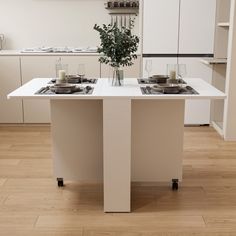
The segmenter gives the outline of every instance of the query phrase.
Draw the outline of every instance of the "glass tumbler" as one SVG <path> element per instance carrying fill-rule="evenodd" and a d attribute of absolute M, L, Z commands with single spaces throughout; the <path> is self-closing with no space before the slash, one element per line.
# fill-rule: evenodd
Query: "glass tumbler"
<path fill-rule="evenodd" d="M 186 64 L 178 64 L 177 73 L 177 77 L 180 81 L 181 80 L 185 77 L 186 77 L 187 73 L 186 66 Z"/>
<path fill-rule="evenodd" d="M 170 80 L 173 80 L 177 79 L 177 64 L 167 64 L 167 75 L 168 75 Z"/>
<path fill-rule="evenodd" d="M 64 70 L 67 76 L 68 74 L 68 64 L 56 63 L 55 67 L 56 71 L 56 78 L 60 77 L 59 76 L 59 72 L 60 70 Z"/>

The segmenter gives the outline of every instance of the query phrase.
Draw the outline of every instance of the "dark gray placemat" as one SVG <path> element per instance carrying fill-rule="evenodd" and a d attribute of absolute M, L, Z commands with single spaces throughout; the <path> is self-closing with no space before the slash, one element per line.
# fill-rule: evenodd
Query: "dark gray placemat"
<path fill-rule="evenodd" d="M 164 93 L 160 91 L 157 91 L 153 89 L 150 87 L 152 89 L 147 89 L 147 87 L 140 87 L 141 91 L 143 95 L 156 95 L 154 94 L 158 95 L 162 94 L 164 95 L 169 94 L 169 95 L 172 93 Z M 197 91 L 190 86 L 186 86 L 184 89 L 183 87 L 179 93 L 176 94 L 183 94 L 196 95 L 200 94 Z"/>
<path fill-rule="evenodd" d="M 167 82 L 167 80 L 165 79 L 159 78 L 161 79 L 137 79 L 139 84 L 162 84 Z M 187 84 L 183 79 L 179 79 L 178 82 L 178 84 Z"/>
<path fill-rule="evenodd" d="M 68 79 L 67 83 L 74 84 L 86 85 L 91 84 L 92 85 L 93 84 L 97 84 L 98 79 L 92 79 L 94 78 L 90 79 L 85 78 L 84 80 L 92 80 L 92 82 L 87 81 L 81 82 L 83 83 L 76 81 L 78 82 L 73 81 L 73 79 Z M 56 80 L 57 79 L 53 79 L 47 84 L 55 84 Z"/>
<path fill-rule="evenodd" d="M 44 87 L 39 90 L 34 94 L 37 95 L 53 95 L 58 94 L 54 92 L 49 89 L 49 86 L 46 87 Z M 86 90 L 83 86 L 83 90 L 82 91 L 80 90 L 81 91 L 78 90 L 68 94 L 75 95 L 91 95 L 93 93 L 94 89 L 92 86 L 90 90 Z M 69 93 L 64 93 L 64 95 L 65 95 Z M 61 94 L 63 95 L 63 93 L 58 93 Z"/>

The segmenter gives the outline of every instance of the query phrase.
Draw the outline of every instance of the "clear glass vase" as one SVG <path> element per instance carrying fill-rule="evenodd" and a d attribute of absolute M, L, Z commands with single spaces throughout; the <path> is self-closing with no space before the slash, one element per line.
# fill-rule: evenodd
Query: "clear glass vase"
<path fill-rule="evenodd" d="M 124 84 L 124 74 L 123 70 L 121 70 L 117 67 L 115 68 L 114 68 L 112 80 L 112 86 L 123 86 Z"/>

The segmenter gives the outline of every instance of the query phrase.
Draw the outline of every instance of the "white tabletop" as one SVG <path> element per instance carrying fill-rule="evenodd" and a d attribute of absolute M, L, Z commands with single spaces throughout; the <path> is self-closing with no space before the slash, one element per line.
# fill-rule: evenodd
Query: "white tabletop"
<path fill-rule="evenodd" d="M 188 85 L 195 89 L 199 93 L 198 95 L 186 94 L 177 94 L 143 95 L 140 88 L 140 87 L 146 85 L 139 85 L 136 78 L 126 78 L 123 86 L 119 87 L 111 86 L 109 79 L 103 78 L 98 79 L 98 83 L 89 85 L 95 88 L 91 95 L 66 94 L 44 95 L 36 95 L 35 93 L 41 88 L 47 86 L 51 78 L 36 78 L 25 84 L 8 95 L 8 98 L 12 98 L 47 99 L 95 99 L 118 98 L 143 99 L 223 99 L 226 97 L 225 94 L 203 80 L 198 78 L 184 78 Z"/>

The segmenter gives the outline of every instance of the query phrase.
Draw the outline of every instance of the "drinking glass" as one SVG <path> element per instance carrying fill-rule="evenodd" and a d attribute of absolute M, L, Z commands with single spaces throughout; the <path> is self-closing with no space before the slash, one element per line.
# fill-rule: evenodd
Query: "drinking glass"
<path fill-rule="evenodd" d="M 177 75 L 177 64 L 167 64 L 167 75 L 168 75 L 170 80 L 173 80 L 177 78 L 176 73 Z"/>
<path fill-rule="evenodd" d="M 56 78 L 60 77 L 59 76 L 59 72 L 60 70 L 64 70 L 67 76 L 68 74 L 68 64 L 56 63 L 55 67 L 56 71 Z"/>
<path fill-rule="evenodd" d="M 185 76 L 186 77 L 187 72 L 186 68 L 186 64 L 178 64 L 177 75 L 178 79 L 182 80 Z"/>
<path fill-rule="evenodd" d="M 152 70 L 152 60 L 146 60 L 145 66 L 145 70 L 148 74 L 148 79 L 150 77 L 150 73 Z"/>
<path fill-rule="evenodd" d="M 79 77 L 80 75 L 81 81 L 82 83 L 84 76 L 85 78 L 85 64 L 79 64 L 78 67 L 78 72 L 77 70 Z"/>

